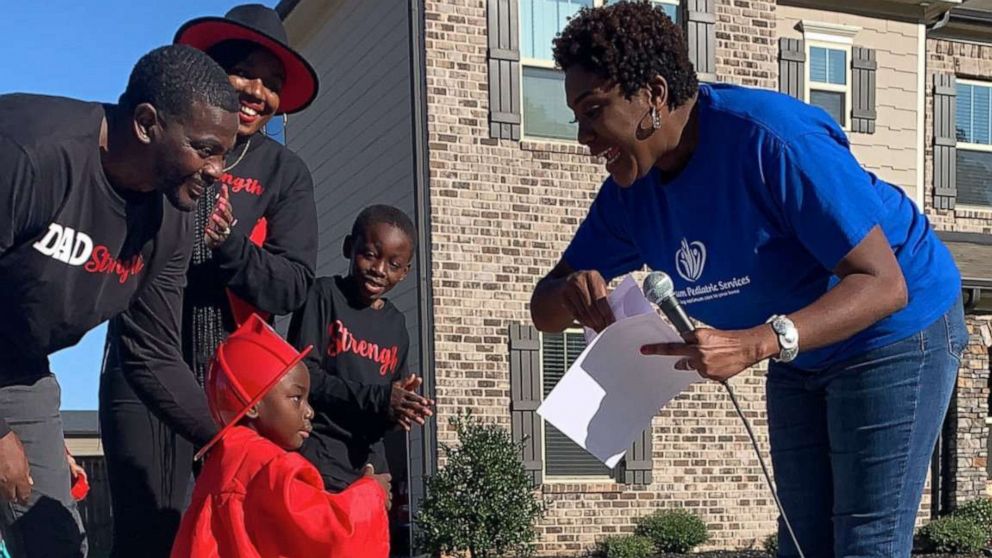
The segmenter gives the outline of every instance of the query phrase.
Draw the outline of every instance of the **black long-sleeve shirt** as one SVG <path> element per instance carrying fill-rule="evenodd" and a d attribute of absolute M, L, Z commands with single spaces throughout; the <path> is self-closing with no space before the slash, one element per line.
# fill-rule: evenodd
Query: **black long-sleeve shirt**
<path fill-rule="evenodd" d="M 190 246 L 190 216 L 172 207 L 160 193 L 137 194 L 115 190 L 103 172 L 98 138 L 106 110 L 103 105 L 62 98 L 18 94 L 0 96 L 0 315 L 0 384 L 21 381 L 49 373 L 48 354 L 77 343 L 87 330 L 117 315 L 113 326 L 121 337 L 116 352 L 129 371 L 128 378 L 139 397 L 183 436 L 202 443 L 216 431 L 203 395 L 182 359 L 179 340 L 182 297 Z M 0 436 L 9 429 L 0 416 Z"/>
<path fill-rule="evenodd" d="M 316 212 L 311 174 L 302 160 L 286 147 L 261 134 L 254 134 L 247 142 L 237 144 L 228 157 L 232 166 L 214 186 L 227 185 L 236 223 L 229 238 L 207 257 L 193 259 L 190 265 L 183 309 L 184 353 L 187 362 L 194 370 L 203 371 L 223 337 L 236 328 L 226 291 L 228 289 L 256 309 L 275 315 L 288 314 L 301 306 L 313 281 L 318 241 Z M 205 331 L 194 317 L 198 311 L 203 321 L 203 309 L 216 309 L 221 315 L 220 331 Z M 264 217 L 267 233 L 263 246 L 256 245 L 248 238 L 254 227 Z"/>
<path fill-rule="evenodd" d="M 381 439 L 391 425 L 388 415 L 392 382 L 399 380 L 407 373 L 409 338 L 403 314 L 388 300 L 379 310 L 354 302 L 346 294 L 346 279 L 339 276 L 317 278 L 303 307 L 294 314 L 287 339 L 300 350 L 311 344 L 314 348 L 305 359 L 311 376 L 310 402 L 314 409 L 313 432 L 300 452 L 319 469 L 329 489 L 340 490 L 360 477 L 365 464 L 372 463 L 378 472 L 388 471 Z"/>
<path fill-rule="evenodd" d="M 202 293 L 212 294 L 219 302 L 223 297 L 222 287 L 227 287 L 256 308 L 277 315 L 288 314 L 301 306 L 313 281 L 318 241 L 312 177 L 304 162 L 287 148 L 261 134 L 255 134 L 243 159 L 221 177 L 220 183 L 227 185 L 236 222 L 229 239 L 214 251 L 212 265 L 190 269 L 190 284 L 186 290 L 196 298 Z M 248 237 L 258 220 L 264 217 L 267 222 L 268 234 L 262 247 L 254 245 Z M 239 144 L 233 149 L 232 157 L 239 155 L 242 148 Z"/>

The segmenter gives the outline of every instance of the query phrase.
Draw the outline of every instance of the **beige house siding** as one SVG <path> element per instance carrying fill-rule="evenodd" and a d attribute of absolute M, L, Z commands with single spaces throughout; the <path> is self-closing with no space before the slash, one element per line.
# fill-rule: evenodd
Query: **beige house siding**
<path fill-rule="evenodd" d="M 802 21 L 853 26 L 860 28 L 853 40 L 854 46 L 876 49 L 877 54 L 876 129 L 875 134 L 849 133 L 853 152 L 863 165 L 884 180 L 902 188 L 915 200 L 917 188 L 917 155 L 919 150 L 917 133 L 918 93 L 918 57 L 919 25 L 915 24 L 834 12 L 779 5 L 775 11 L 778 37 L 802 39 L 804 35 L 799 28 Z"/>
<path fill-rule="evenodd" d="M 98 436 L 91 436 L 89 437 L 66 437 L 65 444 L 70 453 L 76 457 L 104 456 L 102 441 Z"/>

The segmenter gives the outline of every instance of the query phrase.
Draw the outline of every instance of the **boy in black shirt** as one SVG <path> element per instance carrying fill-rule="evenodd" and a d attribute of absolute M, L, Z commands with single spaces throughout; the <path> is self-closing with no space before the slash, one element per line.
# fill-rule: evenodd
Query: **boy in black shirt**
<path fill-rule="evenodd" d="M 391 206 L 373 205 L 360 212 L 343 246 L 344 256 L 350 260 L 349 276 L 322 277 L 317 279 L 303 307 L 293 315 L 288 340 L 298 348 L 314 345 L 306 360 L 311 376 L 310 400 L 315 412 L 312 435 L 300 450 L 320 471 L 328 490 L 340 491 L 361 477 L 365 466 L 370 463 L 377 472 L 387 472 L 382 440 L 386 431 L 396 425 L 408 430 L 413 423 L 422 424 L 431 413 L 431 401 L 415 393 L 422 381 L 417 375 L 407 373 L 409 339 L 403 314 L 383 296 L 406 277 L 411 265 L 417 239 L 413 224 L 403 212 Z"/>

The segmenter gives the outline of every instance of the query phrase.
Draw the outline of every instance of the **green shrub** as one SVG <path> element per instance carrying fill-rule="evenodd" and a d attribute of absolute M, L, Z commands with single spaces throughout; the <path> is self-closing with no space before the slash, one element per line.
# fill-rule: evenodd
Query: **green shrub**
<path fill-rule="evenodd" d="M 928 552 L 939 552 L 958 553 L 975 552 L 982 549 L 986 540 L 986 534 L 983 527 L 970 518 L 950 515 L 935 520 L 925 525 L 919 529 L 918 534 L 921 549 Z"/>
<path fill-rule="evenodd" d="M 689 552 L 694 548 L 708 541 L 709 537 L 705 523 L 698 517 L 690 512 L 681 510 L 658 511 L 648 516 L 640 518 L 637 522 L 635 533 L 648 537 L 659 551 L 666 552 Z"/>
<path fill-rule="evenodd" d="M 544 514 L 546 504 L 535 495 L 531 481 L 521 463 L 521 444 L 515 443 L 507 431 L 495 424 L 485 424 L 468 414 L 450 419 L 460 443 L 459 447 L 440 446 L 447 457 L 446 466 L 427 480 L 427 494 L 416 517 L 419 527 L 418 540 L 426 552 L 451 554 L 468 551 L 470 558 L 487 558 L 506 555 L 519 556 L 530 555 L 536 534 L 533 523 Z"/>
<path fill-rule="evenodd" d="M 778 537 L 777 533 L 770 533 L 764 540 L 762 546 L 764 551 L 774 556 L 778 556 Z"/>
<path fill-rule="evenodd" d="M 650 558 L 656 551 L 655 547 L 650 538 L 639 535 L 615 535 L 608 537 L 599 543 L 599 556 L 606 558 Z"/>
<path fill-rule="evenodd" d="M 992 538 L 992 499 L 986 498 L 979 498 L 965 503 L 954 512 L 955 516 L 969 519 L 982 527 L 985 531 L 986 542 Z"/>

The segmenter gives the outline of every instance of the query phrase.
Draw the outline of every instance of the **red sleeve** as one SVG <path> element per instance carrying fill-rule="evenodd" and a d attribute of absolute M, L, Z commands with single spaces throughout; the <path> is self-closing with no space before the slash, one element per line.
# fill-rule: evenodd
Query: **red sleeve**
<path fill-rule="evenodd" d="M 245 524 L 261 556 L 308 557 L 313 556 L 387 558 L 389 550 L 388 521 L 385 506 L 385 493 L 373 479 L 361 479 L 339 494 L 330 494 L 324 490 L 322 481 L 316 469 L 298 454 L 288 453 L 272 461 L 249 484 L 245 501 Z"/>

